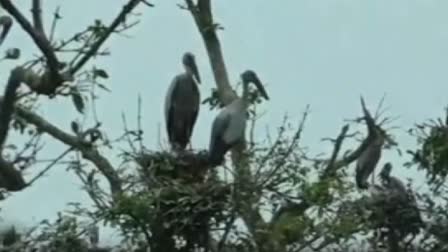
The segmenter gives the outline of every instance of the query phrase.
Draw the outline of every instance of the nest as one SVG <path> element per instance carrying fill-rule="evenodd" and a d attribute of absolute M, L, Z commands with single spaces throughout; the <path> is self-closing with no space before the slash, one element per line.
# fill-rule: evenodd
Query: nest
<path fill-rule="evenodd" d="M 402 238 L 403 238 L 410 234 L 415 235 L 419 233 L 421 227 L 423 226 L 423 222 L 421 218 L 420 212 L 412 199 L 410 199 L 411 195 L 403 195 L 393 191 L 385 190 L 379 194 L 374 196 L 368 204 L 368 208 L 373 212 L 369 217 L 369 220 L 374 223 L 375 228 L 383 228 L 392 229 L 398 232 Z"/>
<path fill-rule="evenodd" d="M 170 179 L 180 179 L 189 182 L 204 182 L 207 172 L 211 167 L 208 161 L 208 151 L 202 150 L 195 152 L 186 151 L 177 153 L 163 152 L 154 152 L 142 153 L 135 157 L 136 162 L 141 166 L 141 172 L 143 176 L 148 179 L 156 178 L 159 179 L 163 178 Z"/>

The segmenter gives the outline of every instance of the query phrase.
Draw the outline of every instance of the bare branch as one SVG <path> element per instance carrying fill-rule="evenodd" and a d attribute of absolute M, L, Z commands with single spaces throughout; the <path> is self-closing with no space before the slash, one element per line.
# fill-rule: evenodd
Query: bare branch
<path fill-rule="evenodd" d="M 336 170 L 340 167 L 335 165 L 337 157 L 340 151 L 343 141 L 344 140 L 349 129 L 349 125 L 344 125 L 338 137 L 336 138 L 333 151 L 330 159 L 327 166 L 324 171 L 320 179 L 324 179 L 328 177 L 333 175 Z"/>
<path fill-rule="evenodd" d="M 11 27 L 13 23 L 12 18 L 8 16 L 4 15 L 0 17 L 0 25 L 2 28 L 2 32 L 0 35 L 0 45 L 3 43 L 8 34 Z"/>
<path fill-rule="evenodd" d="M 46 133 L 67 145 L 72 147 L 81 152 L 82 156 L 93 163 L 103 174 L 108 180 L 113 197 L 121 195 L 122 190 L 122 184 L 119 176 L 114 168 L 109 161 L 96 150 L 96 148 L 81 138 L 68 134 L 38 115 L 21 107 L 17 106 L 16 111 L 17 115 L 29 123 L 33 124 L 40 131 Z"/>
<path fill-rule="evenodd" d="M 45 36 L 44 27 L 43 25 L 42 14 L 41 0 L 32 0 L 32 10 L 31 10 L 33 18 L 34 27 L 37 32 L 41 33 L 42 36 Z"/>
<path fill-rule="evenodd" d="M 23 14 L 18 10 L 10 0 L 0 0 L 0 4 L 9 14 L 15 18 L 20 25 L 30 36 L 34 42 L 44 55 L 45 55 L 51 76 L 51 80 L 58 84 L 51 84 L 57 86 L 62 82 L 62 78 L 59 74 L 59 62 L 50 43 L 44 35 L 40 33 L 35 29 L 33 27 Z M 39 90 L 44 93 L 54 93 L 48 91 Z"/>
<path fill-rule="evenodd" d="M 36 181 L 44 175 L 55 165 L 63 158 L 74 149 L 70 147 L 71 148 L 69 148 L 57 157 L 41 171 L 33 178 L 27 183 L 27 186 L 30 186 Z"/>
<path fill-rule="evenodd" d="M 192 0 L 186 0 L 186 3 L 193 17 L 204 42 L 209 58 L 210 63 L 213 71 L 215 81 L 217 86 L 221 104 L 227 105 L 237 97 L 230 84 L 220 42 L 213 25 L 213 19 L 210 0 L 198 0 L 198 6 L 195 6 Z"/>
<path fill-rule="evenodd" d="M 125 21 L 127 15 L 132 12 L 132 11 L 138 4 L 142 2 L 142 0 L 130 0 L 123 8 L 122 10 L 105 31 L 103 36 L 99 38 L 86 54 L 70 69 L 72 76 L 81 69 L 89 60 L 89 59 L 95 55 L 102 45 L 117 28 L 119 25 Z"/>

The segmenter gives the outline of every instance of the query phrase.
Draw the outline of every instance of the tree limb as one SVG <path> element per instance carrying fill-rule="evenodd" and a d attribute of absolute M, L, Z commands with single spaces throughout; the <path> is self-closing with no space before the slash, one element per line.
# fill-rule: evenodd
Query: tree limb
<path fill-rule="evenodd" d="M 0 35 L 0 45 L 3 43 L 6 38 L 13 23 L 13 21 L 11 17 L 4 15 L 0 17 L 0 25 L 2 28 L 2 32 Z"/>
<path fill-rule="evenodd" d="M 123 6 L 122 10 L 105 31 L 103 35 L 95 42 L 87 53 L 70 69 L 71 74 L 73 75 L 81 69 L 89 60 L 91 58 L 95 55 L 102 45 L 117 28 L 119 25 L 125 21 L 126 17 L 139 3 L 143 2 L 143 0 L 130 0 L 127 4 Z M 147 2 L 146 5 L 151 6 Z"/>
<path fill-rule="evenodd" d="M 59 73 L 59 62 L 50 43 L 44 34 L 39 33 L 31 24 L 26 18 L 15 6 L 10 0 L 0 0 L 0 5 L 12 16 L 13 16 L 20 25 L 30 36 L 34 42 L 44 55 L 47 61 L 47 62 L 51 76 L 51 80 L 60 85 L 62 78 Z"/>
<path fill-rule="evenodd" d="M 36 30 L 38 32 L 44 36 L 46 37 L 43 24 L 42 15 L 41 0 L 32 0 L 32 11 L 34 27 Z"/>
<path fill-rule="evenodd" d="M 103 174 L 107 179 L 109 183 L 111 192 L 113 197 L 119 196 L 122 191 L 122 182 L 117 172 L 108 160 L 98 152 L 98 150 L 91 145 L 87 143 L 81 138 L 68 134 L 38 115 L 17 105 L 16 110 L 17 115 L 29 123 L 34 125 L 39 131 L 46 133 L 65 144 L 72 147 L 81 152 L 82 156 L 93 163 Z"/>
<path fill-rule="evenodd" d="M 11 120 L 14 109 L 14 104 L 16 100 L 16 91 L 20 86 L 23 74 L 23 70 L 20 68 L 15 68 L 10 74 L 1 103 L 0 114 L 0 187 L 4 188 L 10 191 L 19 191 L 23 189 L 26 185 L 26 184 L 20 172 L 15 169 L 14 165 L 10 162 L 6 161 L 3 157 L 3 146 L 7 138 L 9 130 L 9 124 Z"/>
<path fill-rule="evenodd" d="M 225 105 L 227 105 L 237 97 L 230 84 L 220 42 L 215 30 L 214 26 L 210 0 L 198 0 L 198 6 L 195 5 L 192 0 L 186 0 L 188 8 L 194 19 L 205 45 L 214 76 L 215 81 L 217 85 L 220 102 Z"/>

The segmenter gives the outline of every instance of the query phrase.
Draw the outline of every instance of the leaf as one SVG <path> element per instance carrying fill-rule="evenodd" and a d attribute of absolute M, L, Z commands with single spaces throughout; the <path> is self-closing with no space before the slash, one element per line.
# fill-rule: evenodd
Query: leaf
<path fill-rule="evenodd" d="M 97 77 L 99 77 L 104 79 L 108 79 L 109 77 L 108 73 L 105 70 L 101 69 L 95 69 L 93 70 L 94 78 Z"/>
<path fill-rule="evenodd" d="M 74 133 L 77 134 L 79 133 L 79 125 L 76 121 L 72 121 L 71 124 L 71 128 Z"/>
<path fill-rule="evenodd" d="M 16 48 L 11 48 L 7 50 L 6 49 L 5 55 L 5 59 L 9 59 L 13 60 L 21 58 L 20 57 L 21 53 L 20 49 Z"/>
<path fill-rule="evenodd" d="M 71 96 L 72 94 L 72 100 L 74 104 L 77 111 L 82 114 L 84 113 L 85 104 L 82 96 L 80 92 L 76 89 L 72 89 Z"/>
<path fill-rule="evenodd" d="M 102 89 L 106 91 L 111 92 L 111 90 L 109 89 L 104 85 L 100 83 L 96 83 L 97 86 Z"/>

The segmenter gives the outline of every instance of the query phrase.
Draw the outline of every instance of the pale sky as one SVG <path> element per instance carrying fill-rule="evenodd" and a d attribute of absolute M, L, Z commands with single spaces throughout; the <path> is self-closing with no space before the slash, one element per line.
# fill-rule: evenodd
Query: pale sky
<path fill-rule="evenodd" d="M 339 131 L 345 119 L 360 115 L 359 95 L 363 94 L 369 107 L 374 108 L 382 97 L 386 93 L 387 115 L 401 117 L 393 124 L 404 128 L 394 131 L 402 148 L 409 147 L 413 140 L 404 131 L 417 122 L 442 115 L 444 107 L 447 103 L 448 73 L 445 69 L 448 64 L 448 2 L 444 0 L 379 0 L 373 1 L 351 0 L 284 0 L 280 1 L 236 0 L 213 1 L 215 18 L 225 29 L 219 33 L 230 78 L 233 83 L 237 82 L 241 72 L 252 68 L 266 84 L 271 100 L 263 105 L 267 113 L 259 125 L 258 137 L 264 137 L 266 124 L 273 130 L 280 124 L 285 113 L 299 119 L 306 105 L 310 103 L 312 112 L 307 125 L 303 142 L 316 153 L 329 150 L 329 144 L 320 142 L 321 137 L 334 137 Z M 125 111 L 130 125 L 136 127 L 137 95 L 143 96 L 143 125 L 145 132 L 145 143 L 151 150 L 158 147 L 158 130 L 160 126 L 165 139 L 162 109 L 165 93 L 173 76 L 181 71 L 180 59 L 185 50 L 195 53 L 203 83 L 200 87 L 204 99 L 214 83 L 204 46 L 190 14 L 175 5 L 183 1 L 156 1 L 154 9 L 142 5 L 136 10 L 142 14 L 140 24 L 126 33 L 133 38 L 114 36 L 104 45 L 112 51 L 112 55 L 92 62 L 108 71 L 110 78 L 106 83 L 113 93 L 102 92 L 97 109 L 109 137 L 117 137 L 122 131 L 121 113 Z M 62 166 L 51 169 L 50 174 L 25 191 L 17 193 L 2 203 L 2 217 L 8 221 L 28 225 L 45 218 L 54 218 L 56 212 L 65 209 L 68 202 L 78 201 L 90 204 L 76 177 Z M 55 6 L 60 5 L 63 19 L 58 26 L 58 38 L 65 38 L 99 18 L 108 24 L 119 11 L 124 1 L 96 0 L 46 0 L 44 8 L 47 31 Z M 73 107 L 70 99 L 65 98 L 50 100 L 42 96 L 39 113 L 68 131 L 70 121 L 80 117 Z M 208 146 L 211 122 L 217 111 L 210 111 L 204 105 L 201 109 L 192 140 L 195 147 L 204 148 Z M 24 55 L 19 64 L 29 59 L 30 55 L 37 52 L 30 38 L 15 24 L 2 48 L 19 47 Z M 398 166 L 409 158 L 399 158 L 394 151 L 387 151 L 379 165 L 391 160 L 395 165 L 394 174 L 416 178 L 416 174 Z M 65 148 L 45 137 L 47 145 L 40 157 L 46 158 L 58 156 Z M 4 77 L 16 63 L 0 62 L 0 72 Z M 29 17 L 30 1 L 15 1 Z M 28 174 L 36 173 L 43 166 L 35 166 Z"/>

